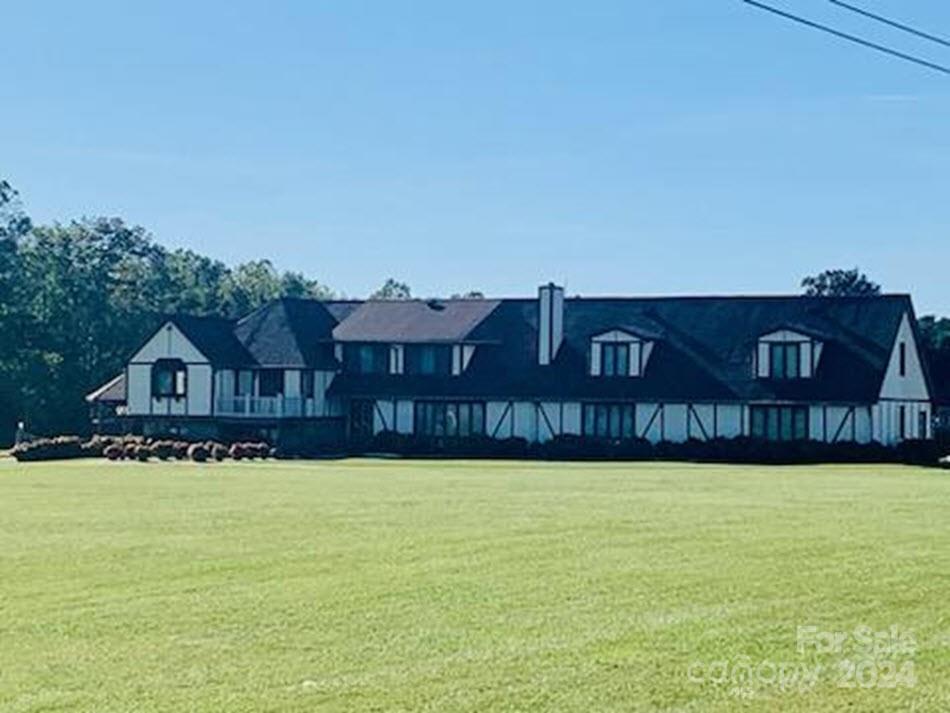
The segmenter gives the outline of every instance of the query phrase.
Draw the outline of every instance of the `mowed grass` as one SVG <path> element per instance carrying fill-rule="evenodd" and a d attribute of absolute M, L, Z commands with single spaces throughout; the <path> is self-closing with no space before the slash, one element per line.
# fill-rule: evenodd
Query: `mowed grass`
<path fill-rule="evenodd" d="M 659 464 L 355 461 L 209 465 L 84 462 L 21 465 L 0 462 L 0 711 L 358 711 L 897 710 L 950 710 L 950 478 L 940 472 L 886 466 L 773 468 Z M 796 627 L 811 625 L 830 632 L 898 626 L 916 636 L 915 686 L 847 688 L 835 665 L 841 657 L 796 650 Z M 827 665 L 815 686 L 782 690 L 767 668 L 746 685 L 691 680 L 690 672 L 714 662 Z"/>

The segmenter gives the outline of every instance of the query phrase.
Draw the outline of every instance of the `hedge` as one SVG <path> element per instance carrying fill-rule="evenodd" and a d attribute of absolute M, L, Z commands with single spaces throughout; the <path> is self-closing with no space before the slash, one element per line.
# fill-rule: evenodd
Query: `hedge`
<path fill-rule="evenodd" d="M 424 438 L 414 435 L 385 431 L 376 435 L 367 446 L 351 454 L 381 453 L 411 456 L 532 459 L 545 460 L 682 461 L 724 463 L 777 464 L 857 463 L 897 463 L 937 466 L 945 453 L 935 441 L 907 440 L 895 447 L 887 447 L 875 442 L 864 444 L 845 442 L 830 444 L 816 441 L 772 442 L 744 437 L 703 441 L 693 439 L 682 443 L 662 442 L 654 444 L 644 439 L 609 441 L 590 440 L 576 435 L 561 435 L 544 443 L 531 443 L 521 438 L 494 439 L 484 436 L 461 439 Z M 77 436 L 63 436 L 19 445 L 12 452 L 19 461 L 35 461 L 93 457 L 105 457 L 111 460 L 188 459 L 199 462 L 276 457 L 276 452 L 264 442 L 239 442 L 228 445 L 212 441 L 194 443 L 166 440 L 147 441 L 140 437 L 97 437 L 85 443 Z"/>
<path fill-rule="evenodd" d="M 17 460 L 25 462 L 69 459 L 91 457 L 102 457 L 115 461 L 124 459 L 145 462 L 154 458 L 162 461 L 191 459 L 197 462 L 205 462 L 209 460 L 222 461 L 237 450 L 243 458 L 262 458 L 275 457 L 277 452 L 264 442 L 228 444 L 213 442 L 190 443 L 183 441 L 161 440 L 148 440 L 140 436 L 102 437 L 97 436 L 84 443 L 78 436 L 61 436 L 56 438 L 40 439 L 19 445 L 13 449 L 12 454 Z"/>
<path fill-rule="evenodd" d="M 498 440 L 482 436 L 462 439 L 421 438 L 414 435 L 385 431 L 376 435 L 362 453 L 384 453 L 409 456 L 444 456 L 483 458 L 521 458 L 545 460 L 682 461 L 725 463 L 781 464 L 854 463 L 899 463 L 936 466 L 942 453 L 934 441 L 908 440 L 893 448 L 875 442 L 864 444 L 846 442 L 828 443 L 813 441 L 775 442 L 743 437 L 702 441 L 694 439 L 679 443 L 665 441 L 654 444 L 644 439 L 609 441 L 592 440 L 575 435 L 561 435 L 543 443 L 532 443 L 520 438 Z"/>

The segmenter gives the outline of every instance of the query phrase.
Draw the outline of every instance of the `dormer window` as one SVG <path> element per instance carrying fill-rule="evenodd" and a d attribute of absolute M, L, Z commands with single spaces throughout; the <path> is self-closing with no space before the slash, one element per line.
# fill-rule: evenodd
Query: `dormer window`
<path fill-rule="evenodd" d="M 653 349 L 654 342 L 624 329 L 616 329 L 591 337 L 589 366 L 591 376 L 616 377 L 637 377 L 642 376 Z"/>
<path fill-rule="evenodd" d="M 452 345 L 413 344 L 404 346 L 405 360 L 405 373 L 417 375 L 450 375 L 452 371 Z"/>
<path fill-rule="evenodd" d="M 630 347 L 628 343 L 614 343 L 601 345 L 601 352 L 602 366 L 601 375 L 609 377 L 620 376 L 624 377 L 629 376 L 629 369 Z"/>
<path fill-rule="evenodd" d="M 811 378 L 815 375 L 823 348 L 823 343 L 810 335 L 788 329 L 784 329 L 761 336 L 753 352 L 754 375 L 759 379 L 789 380 Z"/>
<path fill-rule="evenodd" d="M 770 379 L 796 379 L 801 378 L 801 345 L 797 342 L 770 343 Z"/>
<path fill-rule="evenodd" d="M 344 360 L 345 370 L 350 373 L 371 374 L 387 373 L 389 369 L 389 346 L 384 344 L 366 343 L 368 344 L 345 344 L 344 349 Z"/>

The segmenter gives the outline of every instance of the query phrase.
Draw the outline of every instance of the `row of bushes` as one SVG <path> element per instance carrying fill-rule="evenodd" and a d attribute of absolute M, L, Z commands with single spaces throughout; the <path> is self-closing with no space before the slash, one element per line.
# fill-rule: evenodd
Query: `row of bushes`
<path fill-rule="evenodd" d="M 816 441 L 772 442 L 743 437 L 705 441 L 691 440 L 682 443 L 662 442 L 654 444 L 644 439 L 613 441 L 593 440 L 574 435 L 562 435 L 544 443 L 531 443 L 521 438 L 495 439 L 484 436 L 461 439 L 434 439 L 386 431 L 376 435 L 362 453 L 387 453 L 408 456 L 447 456 L 477 458 L 526 458 L 546 460 L 605 460 L 638 461 L 654 460 L 741 463 L 789 464 L 832 463 L 900 463 L 935 466 L 943 454 L 935 441 L 907 440 L 895 447 L 888 447 L 876 442 L 861 444 L 845 442 L 830 444 Z M 239 442 L 228 445 L 213 441 L 193 443 L 175 440 L 147 440 L 141 437 L 96 437 L 86 442 L 73 435 L 35 441 L 17 446 L 12 453 L 19 461 L 36 461 L 91 457 L 105 457 L 111 460 L 191 460 L 197 462 L 252 459 L 276 457 L 276 450 L 262 442 Z"/>
<path fill-rule="evenodd" d="M 12 455 L 19 461 L 36 461 L 70 459 L 97 456 L 96 450 L 77 436 L 62 436 L 54 438 L 42 439 L 19 444 L 12 449 Z"/>
<path fill-rule="evenodd" d="M 238 461 L 273 457 L 277 454 L 265 443 L 235 443 L 228 445 L 213 441 L 190 443 L 183 441 L 157 440 L 149 443 L 122 442 L 110 444 L 103 449 L 102 455 L 111 460 L 121 460 L 126 459 L 144 461 L 154 458 L 163 461 L 174 460 L 191 460 L 196 462 L 221 461 L 229 458 Z"/>
<path fill-rule="evenodd" d="M 694 439 L 682 443 L 666 442 L 652 443 L 644 439 L 609 441 L 594 440 L 575 435 L 561 435 L 543 443 L 531 443 L 521 438 L 495 439 L 484 436 L 462 439 L 434 439 L 386 431 L 376 435 L 364 451 L 411 456 L 434 456 L 443 455 L 478 458 L 526 458 L 548 460 L 609 460 L 632 461 L 659 460 L 734 463 L 792 464 L 833 463 L 899 463 L 936 466 L 942 454 L 934 441 L 908 439 L 894 448 L 875 442 L 864 444 L 846 442 L 828 443 L 813 441 L 775 442 L 743 437 L 702 441 Z"/>
<path fill-rule="evenodd" d="M 123 436 L 119 437 L 97 436 L 85 442 L 74 436 L 62 436 L 49 439 L 41 439 L 18 445 L 13 451 L 14 457 L 21 461 L 57 460 L 92 457 L 104 457 L 110 460 L 134 460 L 145 462 L 153 458 L 163 461 L 173 460 L 191 460 L 197 462 L 222 461 L 229 458 L 237 461 L 275 457 L 277 453 L 265 442 L 241 442 L 228 445 L 212 441 L 194 443 L 168 440 L 150 440 L 137 436 Z"/>

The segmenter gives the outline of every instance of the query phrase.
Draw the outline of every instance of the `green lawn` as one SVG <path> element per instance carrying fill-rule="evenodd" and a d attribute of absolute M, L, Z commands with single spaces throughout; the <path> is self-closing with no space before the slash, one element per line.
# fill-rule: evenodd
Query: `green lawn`
<path fill-rule="evenodd" d="M 950 477 L 938 471 L 893 467 L 766 468 L 661 464 L 557 464 L 354 460 L 345 462 L 240 464 L 203 466 L 85 462 L 22 465 L 0 461 L 0 711 L 104 711 L 523 710 L 581 711 L 630 710 L 950 710 Z M 863 683 L 879 672 L 881 686 L 848 688 L 839 663 L 853 654 L 853 639 L 841 655 L 796 649 L 796 627 L 810 625 L 828 633 L 899 626 L 916 638 L 916 653 L 899 655 L 898 663 L 911 662 L 916 681 L 891 675 L 887 656 L 865 661 Z M 781 689 L 769 665 L 824 666 L 815 685 Z M 760 673 L 743 685 L 716 682 L 717 661 L 758 665 Z"/>

